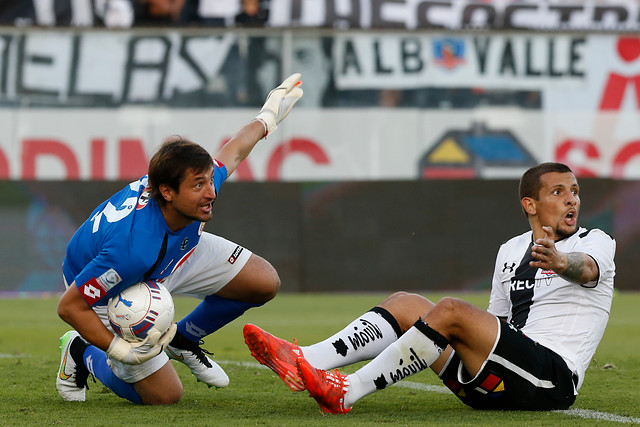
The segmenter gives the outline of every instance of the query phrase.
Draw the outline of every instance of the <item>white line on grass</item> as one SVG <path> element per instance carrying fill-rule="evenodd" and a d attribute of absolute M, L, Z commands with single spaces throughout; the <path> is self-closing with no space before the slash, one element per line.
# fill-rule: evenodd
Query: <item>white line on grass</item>
<path fill-rule="evenodd" d="M 577 408 L 567 410 L 551 411 L 558 413 L 588 419 L 594 419 L 606 421 L 633 424 L 640 424 L 640 418 L 627 417 L 609 413 Z M 422 390 L 444 394 L 449 394 L 450 390 L 445 386 L 425 384 L 406 381 L 397 383 L 393 386 Z M 255 362 L 223 361 L 216 361 L 220 364 L 232 365 L 245 367 L 269 369 L 267 367 Z"/>
<path fill-rule="evenodd" d="M 588 418 L 615 422 L 624 423 L 636 424 L 640 424 L 640 418 L 627 417 L 608 413 L 590 410 L 575 408 L 567 410 L 561 411 L 553 411 L 555 412 L 562 413 L 583 418 Z"/>
<path fill-rule="evenodd" d="M 14 354 L 4 353 L 0 353 L 0 359 L 9 358 L 22 358 L 29 357 L 29 355 L 23 354 Z"/>

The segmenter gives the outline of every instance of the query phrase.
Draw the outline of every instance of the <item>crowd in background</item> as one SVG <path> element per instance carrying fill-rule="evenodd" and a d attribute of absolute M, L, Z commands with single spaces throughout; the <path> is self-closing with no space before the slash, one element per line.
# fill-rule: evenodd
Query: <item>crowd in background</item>
<path fill-rule="evenodd" d="M 124 28 L 135 26 L 165 26 L 169 25 L 186 26 L 195 25 L 199 26 L 226 27 L 238 26 L 247 27 L 259 27 L 264 25 L 268 18 L 269 0 L 25 0 L 21 1 L 9 0 L 0 0 L 0 25 L 31 26 L 66 26 Z"/>
<path fill-rule="evenodd" d="M 0 25 L 26 27 L 125 28 L 260 28 L 268 25 L 270 0 L 13 0 L 0 0 Z M 311 88 L 301 105 L 355 108 L 371 106 L 417 108 L 473 108 L 484 105 L 513 105 L 529 109 L 539 109 L 541 104 L 539 91 L 487 90 L 480 88 L 449 88 L 427 87 L 404 90 L 388 89 L 337 89 L 331 71 L 333 58 L 331 37 L 308 38 L 302 37 L 293 41 L 294 66 L 320 87 Z M 228 80 L 225 86 L 234 88 L 222 97 L 191 93 L 171 101 L 172 106 L 260 106 L 266 94 L 261 86 L 267 87 L 280 78 L 280 44 L 267 36 L 253 35 L 231 48 L 222 71 Z M 261 84 L 260 73 L 268 83 Z"/>

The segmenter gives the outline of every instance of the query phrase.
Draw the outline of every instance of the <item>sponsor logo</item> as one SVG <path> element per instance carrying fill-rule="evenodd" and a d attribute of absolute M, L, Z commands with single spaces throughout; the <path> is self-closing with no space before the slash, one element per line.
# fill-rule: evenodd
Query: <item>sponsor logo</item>
<path fill-rule="evenodd" d="M 336 351 L 336 353 L 344 357 L 346 357 L 348 351 L 348 347 L 342 339 L 340 339 L 332 343 Z"/>
<path fill-rule="evenodd" d="M 510 292 L 526 290 L 527 289 L 532 289 L 536 286 L 536 282 L 534 279 L 530 279 L 518 280 L 514 278 L 512 278 L 510 286 Z"/>
<path fill-rule="evenodd" d="M 145 189 L 138 199 L 138 204 L 137 202 L 136 210 L 139 210 L 144 208 L 148 204 L 150 197 L 150 189 L 151 188 L 147 187 Z"/>
<path fill-rule="evenodd" d="M 242 252 L 243 250 L 243 248 L 239 246 L 237 246 L 232 254 L 229 258 L 228 261 L 230 264 L 234 264 Z"/>
<path fill-rule="evenodd" d="M 185 238 L 181 244 L 181 248 L 180 246 L 181 251 L 183 251 L 187 248 L 189 240 L 188 236 L 187 238 L 186 236 Z"/>
<path fill-rule="evenodd" d="M 409 376 L 428 368 L 429 366 L 425 360 L 421 358 L 417 354 L 413 348 L 409 347 L 409 350 L 411 354 L 409 358 L 409 364 L 403 366 L 405 360 L 400 359 L 398 364 L 399 368 L 394 372 L 390 372 L 389 375 L 393 383 L 395 383 Z M 442 349 L 438 348 L 438 350 L 441 354 Z"/>
<path fill-rule="evenodd" d="M 117 272 L 114 269 L 110 269 L 95 279 L 100 286 L 101 286 L 103 290 L 108 290 L 112 288 L 116 285 L 121 282 L 121 278 Z"/>
<path fill-rule="evenodd" d="M 85 364 L 90 373 L 95 376 L 95 371 L 93 365 L 93 355 L 89 355 L 85 360 Z"/>
<path fill-rule="evenodd" d="M 96 278 L 93 278 L 88 281 L 79 287 L 79 290 L 82 296 L 89 305 L 93 305 L 103 297 L 106 293 L 102 286 L 98 283 Z"/>
<path fill-rule="evenodd" d="M 133 305 L 133 301 L 128 300 L 123 298 L 121 294 L 118 295 L 118 300 L 114 308 L 117 308 L 120 303 L 127 307 L 131 307 Z M 127 314 L 125 317 L 127 319 L 129 318 Z M 120 315 L 116 316 L 119 317 L 123 317 Z"/>
<path fill-rule="evenodd" d="M 506 261 L 502 270 L 503 273 L 507 271 L 505 270 L 509 270 L 509 273 L 513 273 L 514 269 L 516 265 L 516 263 L 514 262 L 510 265 L 506 264 L 508 263 Z"/>
<path fill-rule="evenodd" d="M 354 350 L 366 346 L 367 344 L 383 337 L 382 332 L 378 326 L 364 319 L 359 319 L 362 327 L 361 331 L 356 325 L 353 334 L 347 337 L 349 342 Z M 332 343 L 335 349 L 337 354 L 346 357 L 349 348 L 343 340 L 340 339 Z"/>
<path fill-rule="evenodd" d="M 173 359 L 181 361 L 184 360 L 184 357 L 182 353 L 178 354 L 174 352 L 167 346 L 165 350 L 168 356 Z"/>
<path fill-rule="evenodd" d="M 388 382 L 385 377 L 384 374 L 383 374 L 378 377 L 379 378 L 374 379 L 374 386 L 375 384 L 377 390 L 381 390 L 387 387 L 389 383 Z"/>
<path fill-rule="evenodd" d="M 200 328 L 197 326 L 192 322 L 186 322 L 185 326 L 186 332 L 196 337 L 200 337 L 200 338 L 205 336 L 208 334 L 204 329 Z"/>
<path fill-rule="evenodd" d="M 65 373 L 66 365 L 67 358 L 69 354 L 69 351 L 66 351 L 62 362 L 59 374 L 60 379 L 64 380 L 68 380 L 72 375 L 73 374 L 67 374 Z"/>

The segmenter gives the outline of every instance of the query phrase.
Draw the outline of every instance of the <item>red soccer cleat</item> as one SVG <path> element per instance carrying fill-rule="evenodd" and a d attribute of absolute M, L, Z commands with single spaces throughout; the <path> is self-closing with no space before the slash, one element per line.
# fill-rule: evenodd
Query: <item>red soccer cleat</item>
<path fill-rule="evenodd" d="M 268 367 L 277 374 L 288 387 L 293 391 L 301 391 L 305 389 L 304 385 L 298 374 L 296 363 L 297 358 L 302 356 L 302 352 L 295 342 L 291 343 L 285 340 L 278 338 L 256 326 L 252 324 L 248 324 L 244 326 L 243 333 L 245 338 L 245 342 L 249 348 L 253 357 L 260 363 Z"/>
<path fill-rule="evenodd" d="M 314 368 L 302 356 L 297 361 L 298 372 L 311 397 L 315 399 L 324 412 L 335 414 L 343 414 L 349 412 L 351 408 L 344 408 L 344 398 L 349 385 L 349 381 L 346 375 L 342 374 L 336 369 L 332 372 Z"/>

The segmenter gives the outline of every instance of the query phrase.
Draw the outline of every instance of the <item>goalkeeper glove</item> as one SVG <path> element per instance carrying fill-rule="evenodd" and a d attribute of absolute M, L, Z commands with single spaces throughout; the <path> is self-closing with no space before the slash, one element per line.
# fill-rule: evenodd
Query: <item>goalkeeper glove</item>
<path fill-rule="evenodd" d="M 106 352 L 109 357 L 127 364 L 137 365 L 146 361 L 160 354 L 171 341 L 175 335 L 177 330 L 177 325 L 173 322 L 169 329 L 163 334 L 152 328 L 146 338 L 142 342 L 136 343 L 131 343 L 118 336 L 115 336 Z"/>
<path fill-rule="evenodd" d="M 288 114 L 296 103 L 303 95 L 303 91 L 300 87 L 301 83 L 300 79 L 301 73 L 294 73 L 268 94 L 266 101 L 256 119 L 262 122 L 265 128 L 265 132 L 264 137 L 276 130 L 278 125 Z"/>

